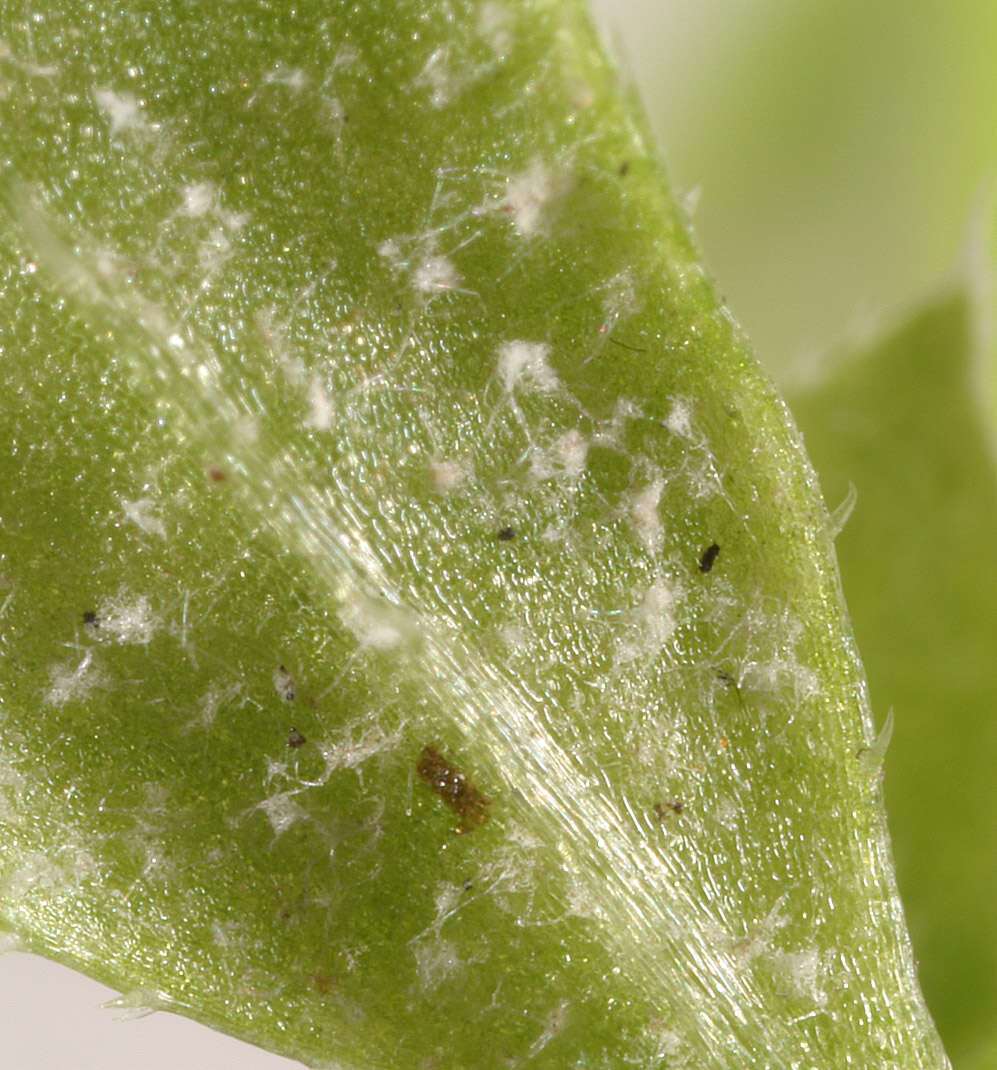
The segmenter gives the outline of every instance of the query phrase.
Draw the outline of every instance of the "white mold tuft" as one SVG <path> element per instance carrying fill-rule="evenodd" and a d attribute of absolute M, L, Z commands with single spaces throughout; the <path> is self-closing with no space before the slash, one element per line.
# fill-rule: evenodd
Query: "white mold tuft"
<path fill-rule="evenodd" d="M 532 237 L 541 231 L 545 208 L 557 191 L 558 184 L 549 168 L 538 160 L 534 160 L 526 170 L 508 179 L 505 192 L 499 203 L 499 208 L 510 215 L 514 227 L 519 234 L 525 237 Z"/>
<path fill-rule="evenodd" d="M 659 655 L 676 630 L 677 624 L 675 614 L 678 599 L 676 591 L 660 576 L 646 591 L 641 601 L 628 615 L 628 627 L 617 648 L 617 662 L 622 663 L 651 659 Z"/>
<path fill-rule="evenodd" d="M 691 413 L 688 403 L 682 399 L 675 399 L 668 414 L 665 419 L 665 425 L 672 433 L 688 439 L 693 438 L 691 419 Z"/>
<path fill-rule="evenodd" d="M 630 493 L 629 508 L 630 517 L 640 539 L 650 553 L 655 554 L 661 550 L 664 537 L 664 531 L 659 512 L 664 483 L 663 479 L 659 476 L 646 486 Z"/>
<path fill-rule="evenodd" d="M 526 386 L 547 393 L 555 391 L 560 384 L 556 374 L 549 364 L 550 346 L 546 344 L 515 340 L 502 343 L 498 349 L 498 372 L 508 392 L 519 386 Z"/>
<path fill-rule="evenodd" d="M 438 254 L 433 254 L 425 257 L 416 267 L 411 282 L 418 293 L 431 294 L 454 290 L 460 287 L 461 279 L 454 264 L 448 257 Z"/>
<path fill-rule="evenodd" d="M 122 591 L 115 597 L 105 600 L 99 607 L 97 616 L 101 635 L 123 644 L 149 644 L 160 624 L 159 617 L 152 612 L 148 599 L 143 595 L 132 596 Z"/>
<path fill-rule="evenodd" d="M 183 214 L 192 218 L 199 218 L 209 213 L 215 203 L 218 193 L 217 186 L 209 180 L 185 185 L 181 190 L 182 206 Z"/>
<path fill-rule="evenodd" d="M 167 535 L 164 523 L 153 511 L 156 503 L 151 499 L 145 498 L 134 501 L 122 500 L 122 509 L 127 519 L 138 526 L 145 534 L 156 535 L 165 539 Z"/>
<path fill-rule="evenodd" d="M 456 462 L 433 459 L 429 463 L 429 470 L 434 490 L 440 493 L 447 493 L 457 489 L 464 483 L 467 477 L 467 472 Z"/>
<path fill-rule="evenodd" d="M 305 425 L 316 430 L 323 431 L 327 430 L 332 426 L 334 415 L 334 408 L 326 390 L 318 376 L 312 376 L 308 388 L 307 396 L 309 405 L 309 411 L 305 418 Z"/>
<path fill-rule="evenodd" d="M 92 651 L 87 651 L 76 666 L 57 665 L 50 668 L 49 673 L 50 683 L 43 700 L 52 706 L 60 707 L 71 701 L 79 701 L 85 699 L 94 687 L 102 683 L 102 675 L 95 665 Z"/>
<path fill-rule="evenodd" d="M 305 812 L 294 799 L 294 792 L 281 792 L 264 799 L 257 807 L 264 811 L 272 826 L 274 832 L 277 837 L 298 821 L 307 816 Z"/>
<path fill-rule="evenodd" d="M 571 480 L 577 480 L 584 470 L 586 464 L 588 449 L 588 440 L 576 429 L 571 429 L 558 438 L 553 445 L 553 454 L 564 476 Z"/>
<path fill-rule="evenodd" d="M 110 131 L 112 135 L 125 132 L 148 133 L 156 130 L 156 125 L 149 122 L 142 113 L 142 105 L 132 93 L 119 93 L 109 88 L 97 88 L 93 94 L 95 101 L 107 116 L 110 123 Z"/>

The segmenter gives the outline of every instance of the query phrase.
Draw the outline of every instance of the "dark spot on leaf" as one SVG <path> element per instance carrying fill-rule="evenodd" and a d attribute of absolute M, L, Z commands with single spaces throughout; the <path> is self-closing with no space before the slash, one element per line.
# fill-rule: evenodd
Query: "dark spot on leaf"
<path fill-rule="evenodd" d="M 292 727 L 288 735 L 287 741 L 287 745 L 289 748 L 296 749 L 302 746 L 306 741 L 306 739 L 296 728 Z"/>
<path fill-rule="evenodd" d="M 630 169 L 630 165 L 629 161 L 624 161 L 619 165 L 618 173 L 620 177 L 624 177 L 628 174 Z"/>
<path fill-rule="evenodd" d="M 218 483 L 222 483 L 226 481 L 227 477 L 226 473 L 221 468 L 213 467 L 208 471 L 208 475 L 212 482 Z"/>
<path fill-rule="evenodd" d="M 419 776 L 439 798 L 458 814 L 461 823 L 453 830 L 459 834 L 467 833 L 488 820 L 490 801 L 471 782 L 463 771 L 444 757 L 433 747 L 428 745 L 423 748 L 417 767 Z"/>
<path fill-rule="evenodd" d="M 99 621 L 97 613 L 93 610 L 83 611 L 82 617 L 83 623 L 94 628 L 99 627 Z"/>
<path fill-rule="evenodd" d="M 708 573 L 712 568 L 720 552 L 719 544 L 713 543 L 703 553 L 700 559 L 699 568 L 702 573 Z"/>
<path fill-rule="evenodd" d="M 609 342 L 628 351 L 635 353 L 646 353 L 647 349 L 644 347 L 635 346 L 624 342 L 613 337 L 609 337 Z"/>
<path fill-rule="evenodd" d="M 653 808 L 656 817 L 659 821 L 663 821 L 672 814 L 677 816 L 682 814 L 685 805 L 679 799 L 670 799 L 664 803 L 656 802 Z"/>
<path fill-rule="evenodd" d="M 499 530 L 497 534 L 498 541 L 512 541 L 516 536 L 516 532 L 514 528 L 510 526 L 506 526 Z"/>

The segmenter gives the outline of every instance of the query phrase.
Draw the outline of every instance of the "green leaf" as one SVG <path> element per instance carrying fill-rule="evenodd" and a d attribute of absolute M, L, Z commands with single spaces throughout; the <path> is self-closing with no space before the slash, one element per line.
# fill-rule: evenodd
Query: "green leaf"
<path fill-rule="evenodd" d="M 959 293 L 938 300 L 876 346 L 836 365 L 825 379 L 793 403 L 830 501 L 844 495 L 850 480 L 857 489 L 857 507 L 836 545 L 856 633 L 868 667 L 871 695 L 877 707 L 896 709 L 896 729 L 886 765 L 886 786 L 898 873 L 926 995 L 956 1066 L 994 1066 L 997 957 L 997 830 L 992 819 L 997 801 L 992 772 L 997 726 L 989 713 L 997 704 L 992 647 L 997 628 L 997 583 L 991 559 L 997 523 L 997 495 L 985 385 L 989 369 L 980 364 L 971 303 Z"/>
<path fill-rule="evenodd" d="M 793 426 L 701 270 L 644 134 L 576 4 L 161 5 L 131 2 L 100 19 L 26 5 L 3 14 L 2 413 L 2 672 L 0 676 L 0 919 L 28 947 L 84 969 L 141 1002 L 181 1012 L 316 1066 L 447 1067 L 678 1065 L 947 1065 L 917 988 L 889 861 L 866 688 L 844 616 L 825 511 Z"/>

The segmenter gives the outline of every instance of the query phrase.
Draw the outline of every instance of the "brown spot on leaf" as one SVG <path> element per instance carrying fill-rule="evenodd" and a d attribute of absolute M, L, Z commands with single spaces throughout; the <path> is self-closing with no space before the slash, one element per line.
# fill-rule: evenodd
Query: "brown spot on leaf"
<path fill-rule="evenodd" d="M 455 833 L 462 834 L 470 831 L 488 821 L 490 801 L 472 783 L 462 769 L 450 762 L 432 746 L 426 745 L 423 750 L 416 769 L 420 777 L 460 818 L 460 823 L 455 829 Z"/>

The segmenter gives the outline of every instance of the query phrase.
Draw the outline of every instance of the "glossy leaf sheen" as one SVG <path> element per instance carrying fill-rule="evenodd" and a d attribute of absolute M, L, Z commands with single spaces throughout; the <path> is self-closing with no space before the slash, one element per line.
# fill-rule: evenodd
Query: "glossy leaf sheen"
<path fill-rule="evenodd" d="M 145 1002 L 183 1012 L 320 1067 L 945 1065 L 916 987 L 889 864 L 864 684 L 843 614 L 824 510 L 792 425 L 703 276 L 640 125 L 619 92 L 574 4 L 131 4 L 103 17 L 7 5 L 3 19 L 3 391 L 2 664 L 0 911 L 26 946 L 77 965 Z"/>

